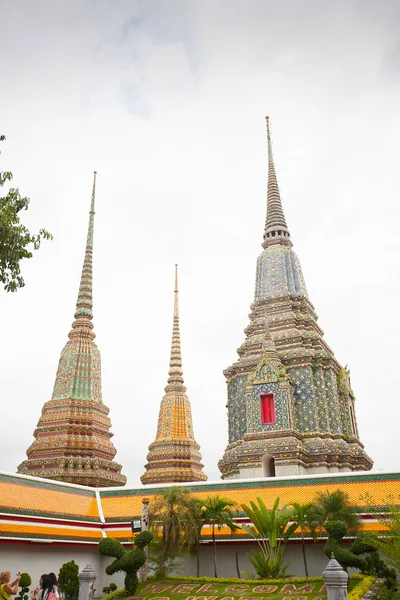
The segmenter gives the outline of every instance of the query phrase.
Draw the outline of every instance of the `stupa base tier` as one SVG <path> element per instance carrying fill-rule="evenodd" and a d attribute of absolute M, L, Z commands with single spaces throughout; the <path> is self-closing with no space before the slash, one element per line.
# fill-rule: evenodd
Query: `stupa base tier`
<path fill-rule="evenodd" d="M 18 473 L 38 477 L 71 483 L 96 487 L 124 486 L 127 480 L 125 476 L 121 474 L 121 465 L 115 462 L 96 459 L 81 459 L 77 458 L 69 459 L 61 459 L 56 462 L 53 458 L 44 460 L 25 460 L 18 468 Z"/>
<path fill-rule="evenodd" d="M 204 473 L 190 469 L 182 469 L 176 468 L 162 469 L 158 468 L 154 469 L 150 469 L 140 478 L 143 485 L 163 483 L 177 483 L 201 481 L 206 481 L 207 477 Z"/>
<path fill-rule="evenodd" d="M 371 470 L 373 463 L 372 459 L 367 455 L 359 441 L 355 437 L 348 441 L 340 437 L 334 438 L 322 436 L 310 436 L 305 439 L 295 434 L 287 436 L 263 438 L 246 434 L 243 440 L 229 445 L 218 464 L 222 479 L 243 479 L 263 477 L 307 475 L 322 473 L 332 473 Z"/>

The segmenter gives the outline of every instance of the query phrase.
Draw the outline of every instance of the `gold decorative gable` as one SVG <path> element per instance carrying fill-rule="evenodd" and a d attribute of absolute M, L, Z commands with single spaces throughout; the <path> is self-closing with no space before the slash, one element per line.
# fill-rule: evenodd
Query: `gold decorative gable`
<path fill-rule="evenodd" d="M 265 383 L 277 383 L 283 379 L 287 379 L 286 371 L 281 362 L 275 358 L 265 354 L 262 355 L 256 368 L 249 376 L 248 381 L 249 385 L 255 385 Z"/>

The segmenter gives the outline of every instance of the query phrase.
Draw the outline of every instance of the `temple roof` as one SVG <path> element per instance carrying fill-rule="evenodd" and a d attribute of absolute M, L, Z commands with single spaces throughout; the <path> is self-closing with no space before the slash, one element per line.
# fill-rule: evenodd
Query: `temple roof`
<path fill-rule="evenodd" d="M 140 518 L 143 498 L 151 499 L 171 484 L 136 488 L 106 488 L 98 489 L 65 483 L 60 483 L 28 476 L 0 473 L 0 540 L 44 541 L 95 544 L 104 536 L 119 538 L 122 542 L 130 543 L 132 536 L 130 525 L 131 519 Z M 281 505 L 295 501 L 302 503 L 312 500 L 317 492 L 334 491 L 339 488 L 349 494 L 350 500 L 362 515 L 364 531 L 382 532 L 386 528 L 374 518 L 373 507 L 383 507 L 390 496 L 397 500 L 400 483 L 400 472 L 350 473 L 332 475 L 321 475 L 224 481 L 201 483 L 197 482 L 178 484 L 190 489 L 193 496 L 204 498 L 216 495 L 233 500 L 239 505 L 261 497 L 269 509 L 279 496 Z M 246 533 L 238 532 L 232 536 L 228 527 L 216 531 L 217 541 L 251 540 Z M 202 539 L 206 541 L 211 538 L 211 530 L 206 525 L 202 532 Z M 238 523 L 247 521 L 240 507 L 237 517 Z M 365 500 L 367 494 L 372 498 L 368 506 Z"/>

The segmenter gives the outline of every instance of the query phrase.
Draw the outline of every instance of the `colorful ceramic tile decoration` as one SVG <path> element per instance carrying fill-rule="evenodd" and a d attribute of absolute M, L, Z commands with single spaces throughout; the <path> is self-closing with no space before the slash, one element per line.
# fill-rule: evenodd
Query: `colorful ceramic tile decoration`
<path fill-rule="evenodd" d="M 355 413 L 354 398 L 348 369 L 341 366 L 324 340 L 322 331 L 317 323 L 317 316 L 308 296 L 299 260 L 294 252 L 282 205 L 273 158 L 269 121 L 267 116 L 268 170 L 267 209 L 262 252 L 257 261 L 256 281 L 254 301 L 251 306 L 250 323 L 245 330 L 246 338 L 238 351 L 239 359 L 225 371 L 228 387 L 228 411 L 229 443 L 219 466 L 223 479 L 370 470 L 373 463 L 359 439 Z"/>
<path fill-rule="evenodd" d="M 53 392 L 52 399 L 43 406 L 42 413 L 34 433 L 35 440 L 27 451 L 28 459 L 19 465 L 18 473 L 73 483 L 97 487 L 126 485 L 126 477 L 121 474 L 121 465 L 113 461 L 116 451 L 111 441 L 109 410 L 102 402 L 101 379 L 101 362 L 99 350 L 94 342 L 92 303 L 92 263 L 96 172 L 94 176 L 86 249 L 74 320 L 69 336 L 69 340 L 61 353 Z"/>
<path fill-rule="evenodd" d="M 146 471 L 141 478 L 143 484 L 203 481 L 208 478 L 202 471 L 200 447 L 196 442 L 194 436 L 190 402 L 184 384 L 180 340 L 178 294 L 178 273 L 176 264 L 175 269 L 175 280 L 173 326 L 169 376 L 164 396 L 161 401 L 156 438 L 154 442 L 150 444 L 145 467 Z"/>

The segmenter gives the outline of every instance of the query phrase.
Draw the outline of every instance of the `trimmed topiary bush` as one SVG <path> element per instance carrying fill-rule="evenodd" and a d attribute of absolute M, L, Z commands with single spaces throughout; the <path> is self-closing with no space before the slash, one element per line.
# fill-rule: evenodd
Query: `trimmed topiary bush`
<path fill-rule="evenodd" d="M 142 531 L 134 540 L 134 546 L 132 550 L 125 550 L 119 541 L 114 538 L 105 538 L 100 541 L 98 545 L 99 552 L 104 556 L 110 556 L 116 558 L 106 569 L 106 574 L 111 575 L 119 571 L 123 571 L 126 573 L 125 578 L 125 590 L 131 594 L 135 594 L 138 584 L 137 571 L 146 563 L 146 555 L 143 548 L 148 545 L 153 538 L 153 534 L 148 531 Z"/>
<path fill-rule="evenodd" d="M 21 600 L 29 600 L 28 591 L 29 593 L 29 586 L 31 585 L 32 581 L 30 575 L 27 573 L 21 573 L 21 575 L 19 583 L 20 589 L 17 598 Z"/>

